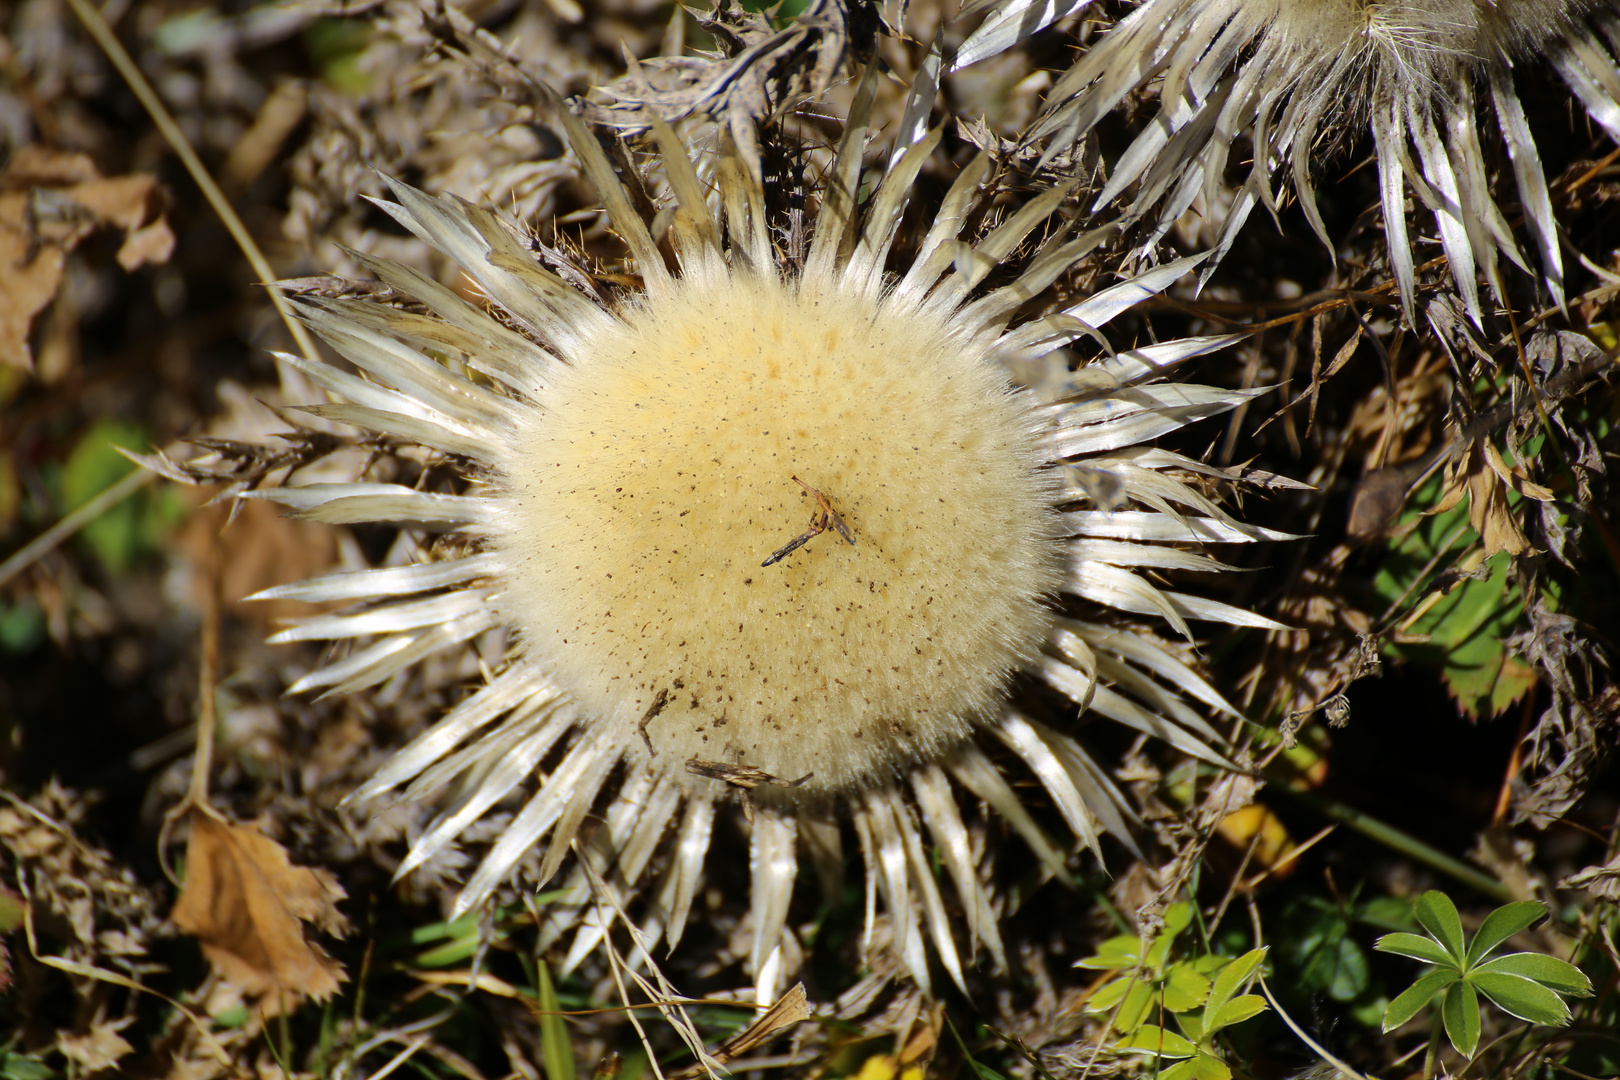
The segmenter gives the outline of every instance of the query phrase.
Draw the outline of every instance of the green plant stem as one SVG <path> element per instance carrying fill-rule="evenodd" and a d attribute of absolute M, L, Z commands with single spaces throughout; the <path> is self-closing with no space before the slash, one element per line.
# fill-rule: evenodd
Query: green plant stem
<path fill-rule="evenodd" d="M 157 474 L 141 468 L 136 468 L 71 512 L 0 564 L 0 586 L 76 533 L 85 526 L 156 478 Z"/>
<path fill-rule="evenodd" d="M 1423 1080 L 1430 1080 L 1434 1075 L 1442 1024 L 1441 1013 L 1440 1009 L 1431 1007 L 1432 1013 L 1430 1031 L 1422 1073 Z"/>
<path fill-rule="evenodd" d="M 1514 898 L 1503 884 L 1480 871 L 1404 832 L 1355 808 L 1313 792 L 1296 791 L 1288 788 L 1286 777 L 1268 772 L 1273 790 L 1284 794 L 1328 817 L 1467 886 L 1500 903 L 1511 902 Z"/>

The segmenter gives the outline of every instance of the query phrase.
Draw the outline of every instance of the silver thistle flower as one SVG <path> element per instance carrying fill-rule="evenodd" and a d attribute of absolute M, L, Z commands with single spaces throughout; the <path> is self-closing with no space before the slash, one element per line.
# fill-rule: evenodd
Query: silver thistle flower
<path fill-rule="evenodd" d="M 310 406 L 316 415 L 415 442 L 465 462 L 468 490 L 456 495 L 375 483 L 320 483 L 249 492 L 317 521 L 397 523 L 476 537 L 477 552 L 440 562 L 340 574 L 268 590 L 261 597 L 365 605 L 301 621 L 275 640 L 371 641 L 301 678 L 292 691 L 357 692 L 497 626 L 515 630 L 520 644 L 500 672 L 392 759 L 352 797 L 450 795 L 399 871 L 422 864 L 535 775 L 540 783 L 459 894 L 459 912 L 480 904 L 542 843 L 542 881 L 578 853 L 542 941 L 573 932 L 566 968 L 596 949 L 608 928 L 591 903 L 593 879 L 639 911 L 644 945 L 680 941 L 702 873 L 718 803 L 743 797 L 751 820 L 752 967 L 760 1000 L 772 999 L 786 974 L 785 925 L 801 847 L 838 863 L 842 820 L 852 821 L 865 864 L 867 943 L 883 898 L 894 956 L 926 990 L 929 946 L 960 986 L 963 961 L 925 849 L 924 826 L 957 893 L 971 944 L 1006 966 L 996 911 L 956 801 L 958 785 L 1001 814 L 1052 872 L 1063 875 L 1068 845 L 1048 839 L 979 742 L 996 739 L 1023 760 L 1080 841 L 1095 852 L 1105 830 L 1132 846 L 1130 807 L 1080 743 L 1009 705 L 1011 674 L 1030 671 L 1077 704 L 1216 764 L 1221 737 L 1192 705 L 1237 714 L 1165 641 L 1127 620 L 1072 618 L 1082 604 L 1163 619 L 1186 637 L 1190 619 L 1273 628 L 1266 617 L 1153 585 L 1138 569 L 1220 570 L 1199 547 L 1284 537 L 1234 521 L 1189 481 L 1230 475 L 1146 443 L 1255 394 L 1160 381 L 1176 364 L 1230 344 L 1232 336 L 1180 339 L 1113 354 L 1036 392 L 1011 393 L 1008 369 L 1028 366 L 1166 287 L 1199 260 L 1184 259 L 1027 322 L 1014 315 L 1110 235 L 1054 218 L 1070 189 L 1037 194 L 971 245 L 958 237 L 985 193 L 990 160 L 981 154 L 954 181 L 910 264 L 896 277 L 885 271 L 917 174 L 942 137 L 921 127 L 937 87 L 924 66 L 894 156 L 866 204 L 856 198 L 876 79 L 864 79 L 820 190 L 806 254 L 777 249 L 758 180 L 730 149 L 696 163 L 668 126 L 653 123 L 668 188 L 672 269 L 594 137 L 564 108 L 557 114 L 643 285 L 609 304 L 542 268 L 516 226 L 481 208 L 389 182 L 397 202 L 378 204 L 414 234 L 453 258 L 490 301 L 492 314 L 408 268 L 361 256 L 376 276 L 430 315 L 357 300 L 305 299 L 303 318 L 362 374 L 282 356 L 347 403 Z M 986 291 L 980 284 L 1042 229 L 1048 234 L 1011 282 Z M 594 808 L 606 805 L 597 829 L 581 829 Z"/>
<path fill-rule="evenodd" d="M 1498 255 L 1533 273 L 1490 189 L 1477 121 L 1477 87 L 1488 94 L 1548 292 L 1562 305 L 1564 284 L 1559 236 L 1540 157 L 1514 83 L 1516 62 L 1550 61 L 1593 121 L 1620 140 L 1620 9 L 1610 0 L 1146 0 L 1100 37 L 1056 84 L 1029 137 L 1049 142 L 1049 155 L 1081 138 L 1128 95 L 1158 79 L 1159 111 L 1121 158 L 1095 205 L 1100 209 L 1136 185 L 1127 218 L 1151 220 L 1150 248 L 1201 195 L 1207 212 L 1214 212 L 1233 142 L 1245 134 L 1254 145 L 1252 168 L 1231 202 L 1208 274 L 1220 261 L 1256 204 L 1276 212 L 1275 172 L 1290 179 L 1313 229 L 1333 249 L 1317 209 L 1310 171 L 1315 152 L 1360 124 L 1370 129 L 1376 150 L 1389 255 L 1409 321 L 1415 293 L 1414 259 L 1404 211 L 1407 186 L 1433 214 L 1456 288 L 1475 323 L 1482 317 L 1476 276 L 1480 269 L 1499 300 L 1504 292 Z M 1090 0 L 1001 0 L 953 60 L 957 69 L 999 52 L 1090 6 Z"/>

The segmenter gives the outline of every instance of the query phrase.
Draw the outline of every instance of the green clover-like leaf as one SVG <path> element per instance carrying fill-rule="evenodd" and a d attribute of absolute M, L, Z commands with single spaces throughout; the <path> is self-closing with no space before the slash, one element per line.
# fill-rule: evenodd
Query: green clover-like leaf
<path fill-rule="evenodd" d="M 1151 1013 L 1157 1002 L 1157 987 L 1153 984 L 1133 976 L 1115 980 L 1105 985 L 1092 994 L 1086 1005 L 1086 1012 L 1091 1015 L 1114 1014 L 1114 1025 L 1119 1031 L 1128 1033 L 1138 1028 Z"/>
<path fill-rule="evenodd" d="M 1201 1051 L 1189 1059 L 1177 1063 L 1159 1072 L 1159 1080 L 1230 1080 L 1232 1074 L 1230 1068 L 1218 1058 L 1210 1054 Z"/>
<path fill-rule="evenodd" d="M 1455 1048 L 1466 1057 L 1471 1059 L 1478 1045 L 1481 1029 L 1481 1018 L 1477 995 L 1473 986 L 1464 981 L 1457 981 L 1447 988 L 1442 1006 L 1442 1017 L 1447 1037 Z"/>
<path fill-rule="evenodd" d="M 1191 964 L 1177 963 L 1169 967 L 1162 991 L 1162 1005 L 1168 1011 L 1178 1013 L 1197 1008 L 1204 1003 L 1210 992 L 1211 980 L 1197 972 Z"/>
<path fill-rule="evenodd" d="M 1120 978 L 1105 983 L 1093 992 L 1086 1001 L 1085 1010 L 1088 1014 L 1098 1014 L 1110 1011 L 1135 986 L 1140 985 L 1140 980 L 1133 978 Z"/>
<path fill-rule="evenodd" d="M 1545 904 L 1533 901 L 1522 901 L 1505 905 L 1492 912 L 1484 921 L 1469 944 L 1465 959 L 1465 967 L 1472 967 L 1513 935 L 1525 929 L 1546 916 L 1548 910 Z"/>
<path fill-rule="evenodd" d="M 1436 890 L 1429 890 L 1420 896 L 1415 903 L 1415 913 L 1421 926 L 1449 953 L 1453 961 L 1460 965 L 1464 962 L 1466 952 L 1461 921 L 1455 905 L 1447 895 Z"/>
<path fill-rule="evenodd" d="M 1298 951 L 1303 957 L 1300 967 L 1300 977 L 1303 985 L 1311 989 L 1325 991 L 1332 1000 L 1343 1003 L 1356 999 L 1370 986 L 1371 976 L 1368 960 L 1363 949 L 1348 936 L 1329 937 L 1323 934 L 1316 941 L 1302 944 Z"/>
<path fill-rule="evenodd" d="M 1195 1043 L 1203 1043 L 1205 1034 L 1203 1025 L 1207 1010 L 1199 1009 L 1175 1014 L 1174 1018 L 1181 1031 L 1187 1038 Z"/>
<path fill-rule="evenodd" d="M 1136 968 L 1141 964 L 1141 940 L 1135 936 L 1121 935 L 1103 941 L 1098 947 L 1096 954 L 1077 961 L 1074 966 L 1080 968 L 1100 970 L 1116 970 Z"/>
<path fill-rule="evenodd" d="M 1198 1053 L 1198 1048 L 1193 1042 L 1181 1035 L 1152 1024 L 1145 1024 L 1132 1034 L 1116 1043 L 1115 1048 L 1119 1050 L 1133 1050 L 1161 1058 L 1186 1058 Z"/>
<path fill-rule="evenodd" d="M 1224 1005 L 1217 1016 L 1210 1020 L 1206 1009 L 1206 1019 L 1209 1025 L 1206 1034 L 1240 1023 L 1270 1008 L 1265 999 L 1257 995 L 1247 994 L 1233 998 Z"/>
<path fill-rule="evenodd" d="M 1157 973 L 1162 971 L 1174 941 L 1190 924 L 1192 917 L 1192 905 L 1184 901 L 1170 905 L 1165 911 L 1163 927 L 1147 950 L 1144 956 L 1144 963 Z"/>
<path fill-rule="evenodd" d="M 1496 958 L 1478 966 L 1474 971 L 1480 973 L 1500 973 L 1521 976 L 1532 980 L 1564 996 L 1589 997 L 1594 992 L 1587 976 L 1572 964 L 1548 955 L 1530 952 L 1519 952 Z"/>
<path fill-rule="evenodd" d="M 1383 935 L 1374 944 L 1375 950 L 1397 954 L 1439 966 L 1456 967 L 1457 962 L 1448 951 L 1432 938 L 1409 933 L 1399 932 Z"/>
<path fill-rule="evenodd" d="M 1248 980 L 1252 978 L 1265 959 L 1268 948 L 1263 947 L 1248 952 L 1234 960 L 1219 972 L 1210 989 L 1205 1011 L 1206 1033 L 1212 1032 L 1225 1025 L 1219 1021 L 1226 1005 Z"/>
<path fill-rule="evenodd" d="M 1496 1005 L 1513 1016 L 1537 1024 L 1558 1027 L 1567 1025 L 1572 1017 L 1568 1006 L 1554 991 L 1526 977 L 1496 972 L 1473 972 L 1467 980 Z"/>
<path fill-rule="evenodd" d="M 1396 1029 L 1408 1021 L 1432 1001 L 1434 997 L 1459 980 L 1459 975 L 1453 968 L 1437 968 L 1426 973 L 1387 1005 L 1382 1023 L 1382 1030 L 1386 1032 Z"/>

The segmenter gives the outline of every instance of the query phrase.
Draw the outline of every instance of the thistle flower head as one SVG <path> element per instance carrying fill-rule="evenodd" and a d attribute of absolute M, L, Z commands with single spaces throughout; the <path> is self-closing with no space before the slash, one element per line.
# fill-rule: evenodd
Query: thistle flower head
<path fill-rule="evenodd" d="M 1316 206 L 1311 170 L 1314 157 L 1360 127 L 1375 144 L 1389 258 L 1410 321 L 1416 288 L 1414 257 L 1404 209 L 1407 187 L 1432 212 L 1455 287 L 1476 324 L 1482 316 L 1477 278 L 1481 270 L 1497 297 L 1504 295 L 1500 256 L 1529 272 L 1529 263 L 1492 191 L 1482 147 L 1493 136 L 1476 121 L 1480 96 L 1488 95 L 1547 290 L 1561 305 L 1564 287 L 1559 239 L 1539 154 L 1515 86 L 1514 64 L 1524 60 L 1549 60 L 1594 121 L 1620 140 L 1620 72 L 1610 49 L 1620 37 L 1620 17 L 1613 3 L 1595 0 L 1146 0 L 1105 33 L 1055 85 L 1030 138 L 1049 141 L 1048 156 L 1082 137 L 1130 94 L 1157 80 L 1160 110 L 1123 156 L 1095 203 L 1098 209 L 1131 191 L 1127 218 L 1150 223 L 1145 248 L 1151 248 L 1201 196 L 1205 213 L 1215 213 L 1234 141 L 1245 135 L 1254 145 L 1251 168 L 1232 198 L 1206 277 L 1222 259 L 1255 206 L 1277 211 L 1276 173 L 1293 186 L 1316 233 L 1334 250 Z M 1034 19 L 1017 0 L 997 5 L 956 56 L 957 68 L 999 52 L 1088 5 L 1090 0 L 1049 5 Z"/>
<path fill-rule="evenodd" d="M 673 761 L 718 760 L 806 780 L 806 791 L 842 792 L 890 773 L 895 763 L 937 758 L 998 709 L 1010 673 L 1035 659 L 1051 618 L 1045 600 L 1060 585 L 1054 479 L 1038 449 L 1038 424 L 1027 395 L 1015 396 L 980 348 L 952 333 L 949 321 L 840 282 L 729 270 L 716 262 L 671 283 L 585 335 L 580 350 L 593 361 L 563 368 L 535 395 L 533 416 L 519 428 L 499 483 L 512 502 L 511 529 L 491 545 L 513 569 L 507 599 L 529 655 L 543 656 L 561 684 L 636 754 L 648 747 Z"/>
<path fill-rule="evenodd" d="M 453 494 L 372 483 L 314 484 L 251 492 L 324 522 L 392 521 L 473 535 L 479 548 L 457 559 L 343 574 L 270 590 L 265 596 L 367 604 L 296 624 L 281 639 L 370 639 L 301 679 L 293 689 L 360 690 L 499 625 L 516 631 L 518 648 L 489 681 L 384 766 L 355 796 L 450 794 L 400 868 L 407 873 L 536 776 L 540 781 L 465 887 L 460 910 L 486 900 L 533 847 L 544 845 L 541 880 L 578 853 L 542 939 L 574 933 L 565 966 L 577 964 L 606 934 L 588 885 L 639 911 L 648 942 L 680 940 L 721 802 L 748 799 L 755 986 L 768 999 L 786 975 L 785 924 L 800 841 L 838 861 L 843 821 L 852 823 L 866 866 L 869 945 L 881 896 L 895 957 L 927 988 L 928 940 L 953 979 L 962 982 L 959 946 L 922 839 L 926 828 L 964 911 L 969 944 L 1006 963 L 989 886 L 976 867 L 953 788 L 961 786 L 1004 816 L 1051 871 L 1064 873 L 1066 845 L 1048 838 L 979 743 L 998 740 L 1022 760 L 1078 838 L 1095 850 L 1103 830 L 1130 841 L 1130 809 L 1077 740 L 1022 713 L 1008 694 L 1013 672 L 1030 672 L 1076 703 L 1215 763 L 1219 736 L 1187 699 L 1232 711 L 1174 650 L 1130 616 L 1160 617 L 1185 636 L 1190 618 L 1275 626 L 1250 612 L 1156 587 L 1134 569 L 1218 570 L 1196 547 L 1278 536 L 1233 521 L 1188 480 L 1221 472 L 1143 443 L 1250 395 L 1157 381 L 1172 366 L 1230 343 L 1229 336 L 1175 340 L 1112 355 L 1039 394 L 1012 391 L 1007 370 L 1040 358 L 1167 286 L 1198 260 L 1183 260 L 1034 319 L 1014 319 L 1109 234 L 1055 217 L 1070 189 L 1046 191 L 964 240 L 964 224 L 987 193 L 988 157 L 976 157 L 927 216 L 927 235 L 893 267 L 890 255 L 918 173 L 942 135 L 912 129 L 863 208 L 856 198 L 874 82 L 867 76 L 822 182 L 807 245 L 777 231 L 755 172 L 732 151 L 696 163 L 669 128 L 654 123 L 665 176 L 670 261 L 592 135 L 565 110 L 558 117 L 632 259 L 638 283 L 610 302 L 542 268 L 515 227 L 486 210 L 391 183 L 390 215 L 457 262 L 490 301 L 486 311 L 410 269 L 360 257 L 420 312 L 354 300 L 305 300 L 306 320 L 366 377 L 286 356 L 345 402 L 309 407 L 314 414 L 416 442 L 463 462 L 469 487 Z M 926 64 L 912 99 L 930 103 L 935 90 Z"/>

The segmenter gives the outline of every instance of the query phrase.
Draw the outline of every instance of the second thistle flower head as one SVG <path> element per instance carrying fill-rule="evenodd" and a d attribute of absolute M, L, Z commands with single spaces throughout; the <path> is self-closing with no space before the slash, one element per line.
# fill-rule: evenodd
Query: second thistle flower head
<path fill-rule="evenodd" d="M 1537 258 L 1548 295 L 1562 305 L 1565 291 L 1562 245 L 1547 179 L 1519 87 L 1521 72 L 1546 63 L 1571 91 L 1570 103 L 1620 141 L 1620 66 L 1614 55 L 1620 24 L 1614 0 L 1144 0 L 1097 38 L 1053 88 L 1029 137 L 1048 141 L 1049 156 L 1081 139 L 1128 97 L 1155 84 L 1159 112 L 1122 155 L 1095 202 L 1095 210 L 1125 195 L 1128 219 L 1148 223 L 1146 247 L 1154 246 L 1191 207 L 1223 223 L 1206 277 L 1226 253 L 1251 212 L 1262 205 L 1277 213 L 1280 189 L 1291 186 L 1314 231 L 1331 252 L 1338 250 L 1317 207 L 1314 170 L 1326 150 L 1360 131 L 1372 137 L 1390 265 L 1411 323 L 1418 291 L 1418 236 L 1409 235 L 1405 208 L 1407 189 L 1432 212 L 1454 288 L 1475 324 L 1484 318 L 1478 279 L 1482 275 L 1499 301 L 1507 299 L 1504 260 L 1526 271 Z M 955 58 L 957 68 L 983 59 L 1090 5 L 1090 0 L 1065 0 L 1035 11 L 1015 0 L 998 0 Z M 1508 160 L 1495 169 L 1487 150 L 1499 140 Z M 1510 178 L 1519 208 L 1497 203 Z M 1249 160 L 1223 195 L 1229 172 L 1245 157 Z M 1520 215 L 1528 250 L 1514 235 Z"/>

